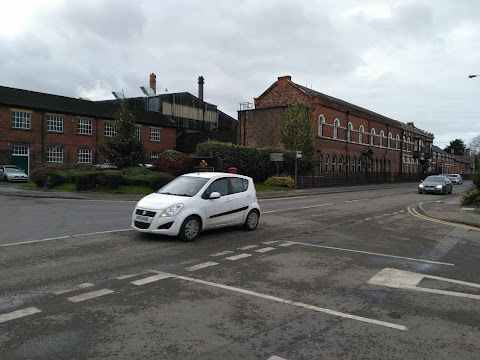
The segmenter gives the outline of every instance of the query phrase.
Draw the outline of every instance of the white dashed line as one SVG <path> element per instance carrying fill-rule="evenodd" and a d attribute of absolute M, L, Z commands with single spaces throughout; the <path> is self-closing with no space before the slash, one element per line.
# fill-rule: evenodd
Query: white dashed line
<path fill-rule="evenodd" d="M 77 296 L 66 298 L 70 301 L 75 303 L 80 302 L 98 297 L 109 294 L 114 292 L 113 290 L 107 289 L 100 289 L 102 290 L 98 290 L 86 293 Z"/>
<path fill-rule="evenodd" d="M 283 358 L 280 358 L 280 357 L 273 355 L 275 356 L 272 356 L 266 360 L 287 360 Z"/>
<path fill-rule="evenodd" d="M 253 255 L 249 254 L 243 253 L 245 254 L 241 254 L 225 258 L 225 259 L 234 261 L 237 260 L 248 257 L 252 256 Z"/>
<path fill-rule="evenodd" d="M 0 323 L 1 323 L 19 318 L 31 315 L 36 313 L 40 313 L 42 311 L 37 308 L 33 307 L 29 307 L 31 308 L 27 308 L 19 310 L 4 314 L 0 315 Z"/>
<path fill-rule="evenodd" d="M 334 205 L 334 203 L 328 203 L 328 204 L 313 205 L 313 206 L 302 207 L 299 209 L 307 209 L 321 207 Z"/>
<path fill-rule="evenodd" d="M 189 271 L 194 271 L 205 268 L 217 265 L 219 264 L 215 262 L 205 262 L 207 263 L 203 263 L 196 265 L 192 266 L 186 269 Z"/>
<path fill-rule="evenodd" d="M 75 291 L 77 290 L 86 288 L 94 286 L 94 284 L 90 283 L 82 283 L 84 284 L 80 284 L 71 288 L 64 289 L 60 290 L 54 292 L 55 295 L 63 294 L 69 292 Z"/>
<path fill-rule="evenodd" d="M 133 277 L 140 275 L 141 274 L 126 274 L 128 275 L 123 275 L 116 277 L 116 279 L 121 280 L 127 279 Z"/>
<path fill-rule="evenodd" d="M 271 251 L 276 249 L 272 247 L 265 247 L 267 248 L 263 248 L 255 250 L 255 252 L 263 253 L 266 252 Z"/>
<path fill-rule="evenodd" d="M 288 247 L 293 245 L 296 243 L 290 242 L 287 242 L 280 244 L 277 246 L 284 247 Z"/>
<path fill-rule="evenodd" d="M 131 282 L 131 284 L 139 286 L 149 283 L 164 279 L 168 278 L 170 276 L 163 274 L 158 274 L 160 275 L 155 275 L 145 278 L 141 279 Z"/>
<path fill-rule="evenodd" d="M 216 257 L 221 256 L 233 253 L 233 251 L 222 251 L 224 252 L 219 252 L 211 255 L 209 256 Z"/>
<path fill-rule="evenodd" d="M 253 249 L 259 247 L 256 245 L 248 245 L 243 247 L 237 248 L 240 250 L 246 250 Z"/>

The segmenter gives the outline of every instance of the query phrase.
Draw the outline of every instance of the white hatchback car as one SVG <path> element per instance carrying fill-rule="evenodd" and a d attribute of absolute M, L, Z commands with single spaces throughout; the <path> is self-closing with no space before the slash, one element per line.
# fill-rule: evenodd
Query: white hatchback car
<path fill-rule="evenodd" d="M 459 174 L 448 174 L 448 177 L 450 181 L 454 184 L 461 185 L 463 183 L 463 179 L 461 175 Z"/>
<path fill-rule="evenodd" d="M 254 230 L 258 225 L 261 211 L 257 201 L 256 192 L 252 178 L 237 174 L 213 172 L 199 172 L 186 174 L 176 178 L 157 191 L 141 199 L 137 204 L 132 216 L 132 228 L 141 232 L 159 234 L 179 237 L 185 241 L 193 241 L 201 231 L 209 229 L 237 225 L 243 225 L 246 230 Z"/>

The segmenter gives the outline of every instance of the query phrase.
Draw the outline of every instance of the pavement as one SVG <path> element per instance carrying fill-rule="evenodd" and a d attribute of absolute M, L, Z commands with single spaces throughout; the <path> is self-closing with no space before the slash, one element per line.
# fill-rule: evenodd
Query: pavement
<path fill-rule="evenodd" d="M 460 200 L 461 192 L 457 192 L 458 195 L 451 196 L 443 198 L 438 195 L 432 195 L 432 199 L 414 204 L 414 209 L 420 214 L 434 219 L 468 225 L 480 229 L 480 208 L 469 207 L 460 205 Z M 86 200 L 111 201 L 137 201 L 146 195 L 136 194 L 116 194 L 96 192 L 71 192 L 51 190 L 40 190 L 22 189 L 18 184 L 0 183 L 0 195 L 23 197 L 46 198 L 56 198 Z M 257 199 L 267 199 L 291 197 L 306 196 L 315 196 L 326 194 L 378 190 L 387 188 L 404 187 L 405 184 L 373 184 L 369 185 L 344 186 L 332 187 L 280 190 L 270 191 L 257 191 Z M 462 191 L 467 190 L 471 185 L 466 184 L 462 186 Z"/>

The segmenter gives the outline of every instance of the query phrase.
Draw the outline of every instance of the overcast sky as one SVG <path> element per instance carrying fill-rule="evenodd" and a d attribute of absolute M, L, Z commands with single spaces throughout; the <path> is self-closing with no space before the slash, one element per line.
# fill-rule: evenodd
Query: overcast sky
<path fill-rule="evenodd" d="M 88 0 L 3 0 L 0 7 L 0 85 L 72 97 L 85 97 L 95 100 L 114 98 L 110 91 L 123 91 L 126 97 L 143 96 L 139 86 L 149 86 L 149 73 L 157 74 L 157 93 L 189 92 L 198 96 L 198 75 L 205 78 L 204 99 L 236 119 L 240 102 L 251 102 L 276 81 L 278 76 L 291 75 L 294 82 L 403 122 L 414 122 L 416 126 L 435 135 L 434 144 L 443 148 L 456 138 L 468 141 L 480 133 L 480 77 L 468 79 L 469 74 L 480 74 L 480 0 L 474 0 L 289 0 Z"/>

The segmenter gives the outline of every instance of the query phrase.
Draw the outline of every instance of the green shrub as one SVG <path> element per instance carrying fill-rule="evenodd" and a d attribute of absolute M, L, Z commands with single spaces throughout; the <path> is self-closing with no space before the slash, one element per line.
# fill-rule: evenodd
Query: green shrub
<path fill-rule="evenodd" d="M 32 180 L 37 186 L 38 187 L 47 188 L 51 188 L 61 184 L 65 182 L 63 177 L 59 174 L 57 172 L 49 171 L 37 171 L 32 176 Z"/>
<path fill-rule="evenodd" d="M 266 185 L 281 186 L 291 188 L 295 187 L 295 183 L 293 179 L 288 175 L 277 175 L 269 178 L 264 182 Z"/>
<path fill-rule="evenodd" d="M 477 171 L 474 175 L 473 180 L 473 184 L 474 184 L 476 188 L 480 190 L 480 171 Z"/>
<path fill-rule="evenodd" d="M 76 179 L 76 191 L 102 190 L 113 190 L 118 188 L 122 182 L 122 175 L 120 171 L 116 170 L 105 170 L 107 171 L 102 171 L 84 172 L 78 173 Z"/>
<path fill-rule="evenodd" d="M 462 205 L 467 205 L 480 206 L 480 189 L 474 186 L 473 186 L 468 190 L 462 194 L 461 201 L 460 199 Z"/>

